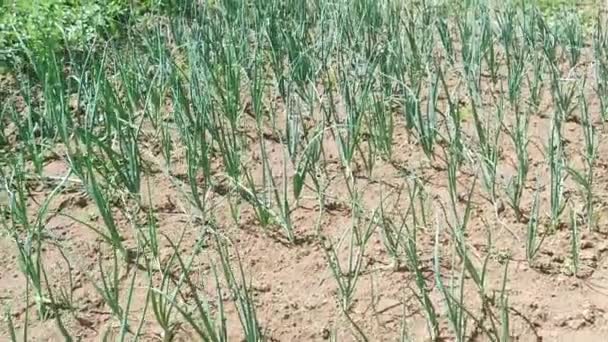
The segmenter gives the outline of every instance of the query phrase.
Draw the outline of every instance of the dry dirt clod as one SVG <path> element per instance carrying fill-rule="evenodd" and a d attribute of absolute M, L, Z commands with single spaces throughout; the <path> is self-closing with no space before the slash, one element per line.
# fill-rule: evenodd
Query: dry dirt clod
<path fill-rule="evenodd" d="M 596 317 L 594 308 L 592 307 L 585 309 L 582 313 L 582 318 L 583 316 L 584 320 L 590 324 L 594 324 L 595 322 Z"/>
<path fill-rule="evenodd" d="M 75 196 L 74 199 L 73 204 L 78 207 L 81 208 L 82 208 L 86 207 L 88 203 L 87 200 L 86 196 L 82 195 L 77 195 L 79 196 Z"/>
<path fill-rule="evenodd" d="M 447 167 L 442 163 L 438 161 L 433 161 L 430 166 L 431 166 L 432 169 L 436 171 L 443 171 L 447 170 Z"/>
<path fill-rule="evenodd" d="M 81 317 L 75 316 L 76 319 L 78 323 L 79 324 L 84 327 L 92 329 L 94 327 L 95 323 L 94 321 Z"/>
<path fill-rule="evenodd" d="M 584 241 L 582 241 L 580 247 L 582 249 L 589 249 L 594 247 L 595 245 L 592 241 L 588 240 Z"/>
<path fill-rule="evenodd" d="M 564 258 L 562 255 L 554 255 L 551 260 L 552 261 L 558 263 L 563 263 L 565 259 Z"/>
<path fill-rule="evenodd" d="M 577 318 L 569 320 L 566 324 L 568 327 L 574 330 L 578 330 L 585 326 L 586 324 L 586 322 L 584 318 L 580 317 L 581 318 Z"/>
<path fill-rule="evenodd" d="M 254 291 L 255 290 L 261 293 L 265 293 L 270 292 L 272 288 L 270 284 L 261 284 L 259 285 L 254 287 Z"/>
<path fill-rule="evenodd" d="M 504 203 L 501 199 L 498 199 L 495 204 L 495 209 L 497 214 L 500 215 L 506 210 L 506 207 Z"/>
<path fill-rule="evenodd" d="M 466 192 L 459 192 L 457 196 L 458 200 L 462 203 L 464 203 L 466 202 L 468 197 L 468 193 Z"/>
<path fill-rule="evenodd" d="M 597 253 L 593 250 L 584 250 L 580 255 L 580 259 L 590 261 L 590 265 L 591 265 L 597 262 L 598 258 L 598 257 Z M 593 266 L 592 266 L 592 267 L 596 268 Z"/>
<path fill-rule="evenodd" d="M 325 328 L 322 330 L 321 337 L 325 340 L 329 339 L 331 334 L 329 330 L 326 328 Z"/>
<path fill-rule="evenodd" d="M 595 270 L 594 268 L 589 265 L 582 265 L 579 269 L 576 275 L 577 278 L 581 279 L 585 279 L 589 278 L 594 274 Z"/>

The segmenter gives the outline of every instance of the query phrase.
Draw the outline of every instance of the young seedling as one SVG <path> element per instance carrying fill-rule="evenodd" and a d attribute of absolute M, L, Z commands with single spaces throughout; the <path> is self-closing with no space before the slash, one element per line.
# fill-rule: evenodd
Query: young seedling
<path fill-rule="evenodd" d="M 408 234 L 403 244 L 403 249 L 405 253 L 408 268 L 414 272 L 414 283 L 417 290 L 416 296 L 424 311 L 427 325 L 427 330 L 430 336 L 434 339 L 438 338 L 440 334 L 438 317 L 439 317 L 430 295 L 431 291 L 426 282 L 425 276 L 422 272 L 422 266 L 418 254 L 418 250 L 416 238 L 416 228 L 408 228 Z"/>
<path fill-rule="evenodd" d="M 571 68 L 575 67 L 579 62 L 581 55 L 581 51 L 583 48 L 583 28 L 577 11 L 565 10 L 562 14 L 561 23 L 559 26 L 562 31 L 564 42 L 564 50 L 567 51 L 569 63 Z"/>
<path fill-rule="evenodd" d="M 485 135 L 492 139 L 486 141 L 486 144 L 481 146 L 480 163 L 480 167 L 482 172 L 483 180 L 485 188 L 489 195 L 492 202 L 496 203 L 497 198 L 496 191 L 496 182 L 497 170 L 499 165 L 500 151 L 499 141 L 502 133 L 502 127 L 504 123 L 504 104 L 501 100 L 496 108 L 496 123 L 493 128 L 488 127 Z"/>
<path fill-rule="evenodd" d="M 237 251 L 237 261 L 238 267 L 237 272 L 239 280 L 235 274 L 234 268 L 231 262 L 227 246 L 227 242 L 220 240 L 216 235 L 216 243 L 220 257 L 224 277 L 232 294 L 232 297 L 236 299 L 235 304 L 238 312 L 242 330 L 245 336 L 245 341 L 250 342 L 258 342 L 264 340 L 257 314 L 253 296 L 249 289 L 252 286 L 246 284 L 244 270 L 240 258 Z"/>
<path fill-rule="evenodd" d="M 162 335 L 164 341 L 172 341 L 177 327 L 177 322 L 173 316 L 177 310 L 175 307 L 178 293 L 184 284 L 185 278 L 182 274 L 176 282 L 171 272 L 175 264 L 177 256 L 175 250 L 167 261 L 162 264 L 160 258 L 159 251 L 155 242 L 157 238 L 155 223 L 151 221 L 148 224 L 151 238 L 148 240 L 152 242 L 150 245 L 153 255 L 152 260 L 146 259 L 149 281 L 149 299 L 155 319 L 163 331 Z M 160 283 L 157 287 L 153 286 L 153 279 L 157 271 L 162 271 Z M 184 240 L 185 228 L 175 246 L 179 248 Z"/>
<path fill-rule="evenodd" d="M 606 29 L 606 22 L 598 15 L 593 36 L 593 54 L 595 63 L 594 67 L 594 71 L 596 82 L 594 89 L 600 103 L 600 115 L 605 122 L 608 118 L 608 32 Z"/>
<path fill-rule="evenodd" d="M 85 182 L 87 192 L 92 198 L 103 220 L 107 233 L 101 229 L 97 228 L 90 224 L 67 213 L 61 213 L 59 214 L 68 217 L 77 222 L 82 224 L 95 232 L 115 250 L 119 252 L 125 261 L 130 261 L 131 257 L 123 243 L 124 239 L 119 229 L 115 219 L 113 209 L 108 198 L 108 192 L 104 192 L 101 186 L 97 181 L 97 178 L 93 169 L 91 158 L 75 159 L 73 162 L 78 168 L 86 173 L 81 176 L 84 184 Z"/>
<path fill-rule="evenodd" d="M 583 152 L 584 170 L 580 171 L 568 166 L 568 173 L 572 176 L 574 181 L 580 185 L 585 203 L 585 209 L 587 225 L 588 229 L 594 229 L 594 196 L 593 192 L 594 182 L 594 168 L 598 153 L 598 143 L 596 130 L 593 125 L 586 98 L 581 87 L 581 92 L 579 98 L 581 113 L 581 124 L 585 143 Z"/>
<path fill-rule="evenodd" d="M 356 227 L 358 219 L 354 217 L 352 219 L 352 226 L 350 230 L 350 236 L 348 240 L 348 260 L 345 268 L 340 259 L 339 253 L 341 243 L 335 244 L 325 238 L 323 241 L 328 263 L 333 276 L 337 283 L 340 297 L 340 306 L 344 312 L 348 312 L 351 306 L 355 290 L 359 280 L 364 262 L 365 249 L 373 231 L 374 225 L 372 219 L 366 226 L 362 234 L 357 232 L 358 227 Z"/>
<path fill-rule="evenodd" d="M 125 305 L 121 304 L 121 279 L 118 254 L 116 248 L 112 248 L 112 270 L 109 272 L 104 268 L 102 258 L 98 258 L 98 262 L 99 272 L 101 280 L 101 284 L 97 283 L 90 274 L 87 275 L 97 292 L 103 299 L 105 303 L 110 309 L 112 315 L 119 323 L 119 332 L 120 340 L 123 341 L 127 333 L 133 333 L 129 324 L 129 315 L 133 297 L 133 293 L 135 289 L 134 281 L 137 273 L 133 272 L 130 282 L 127 288 L 127 296 Z M 110 328 L 104 332 L 106 336 L 110 333 Z"/>
<path fill-rule="evenodd" d="M 197 287 L 194 283 L 191 275 L 195 256 L 200 254 L 203 246 L 204 239 L 200 238 L 194 247 L 191 256 L 186 260 L 184 260 L 177 244 L 166 238 L 170 246 L 174 253 L 175 259 L 180 268 L 180 277 L 175 289 L 182 299 L 186 302 L 182 287 L 190 291 L 195 308 L 191 310 L 184 306 L 179 304 L 175 298 L 175 294 L 169 294 L 161 290 L 153 290 L 167 301 L 169 301 L 171 306 L 177 310 L 188 324 L 193 328 L 196 334 L 202 341 L 219 342 L 227 342 L 227 331 L 224 301 L 221 291 L 221 286 L 218 275 L 214 267 L 213 273 L 217 290 L 217 304 L 216 319 L 214 320 L 208 300 L 204 298 Z"/>
<path fill-rule="evenodd" d="M 446 288 L 442 276 L 440 251 L 439 249 L 441 245 L 439 238 L 440 234 L 440 230 L 439 223 L 436 224 L 433 270 L 435 275 L 435 282 L 442 295 L 447 307 L 447 316 L 455 335 L 456 341 L 465 341 L 467 334 L 468 313 L 464 305 L 465 275 L 465 268 L 463 267 L 459 275 L 455 275 L 454 272 L 456 265 L 453 255 L 452 266 L 453 266 L 450 277 L 452 283 Z"/>
<path fill-rule="evenodd" d="M 404 242 L 406 225 L 406 221 L 404 220 L 397 226 L 393 221 L 389 214 L 385 212 L 385 197 L 381 195 L 379 215 L 377 222 L 381 235 L 384 246 L 393 264 L 393 269 L 398 270 L 401 266 L 401 247 Z M 415 202 L 410 202 L 406 211 L 403 217 L 408 217 L 413 211 L 415 207 Z"/>
<path fill-rule="evenodd" d="M 543 242 L 546 235 L 543 235 L 539 242 L 538 238 L 540 234 L 539 229 L 539 192 L 538 187 L 535 193 L 530 212 L 526 229 L 526 242 L 525 246 L 526 252 L 526 257 L 529 264 L 533 261 Z"/>
<path fill-rule="evenodd" d="M 45 290 L 48 286 L 43 260 L 43 241 L 49 238 L 44 228 L 50 204 L 63 188 L 69 177 L 69 174 L 54 188 L 37 210 L 32 222 L 28 213 L 28 197 L 23 155 L 19 155 L 12 163 L 12 171 L 9 176 L 0 168 L 0 175 L 4 181 L 3 187 L 8 197 L 7 203 L 0 203 L 0 215 L 9 217 L 1 220 L 3 229 L 14 241 L 17 247 L 19 266 L 26 279 L 26 293 L 29 297 L 30 285 L 34 293 L 34 299 L 39 318 L 43 320 L 48 318 L 52 314 L 57 312 L 55 299 L 48 296 L 50 289 Z"/>
<path fill-rule="evenodd" d="M 512 130 L 508 131 L 510 137 L 514 144 L 517 158 L 516 171 L 516 176 L 510 180 L 507 186 L 507 194 L 510 205 L 515 212 L 517 219 L 521 220 L 523 216 L 520 204 L 525 189 L 527 176 L 529 169 L 529 157 L 528 150 L 529 138 L 528 134 L 529 118 L 529 114 L 518 111 L 515 114 L 515 126 Z"/>
<path fill-rule="evenodd" d="M 580 235 L 578 225 L 578 214 L 571 208 L 569 216 L 570 220 L 571 238 L 570 236 L 571 244 L 571 253 L 572 267 L 574 275 L 578 276 L 579 272 L 580 258 Z"/>
<path fill-rule="evenodd" d="M 550 199 L 551 221 L 551 229 L 555 230 L 559 223 L 559 218 L 565 207 L 565 203 L 563 203 L 563 185 L 565 178 L 564 173 L 565 167 L 564 162 L 562 137 L 560 129 L 561 124 L 553 124 L 549 139 L 548 152 L 550 173 Z"/>

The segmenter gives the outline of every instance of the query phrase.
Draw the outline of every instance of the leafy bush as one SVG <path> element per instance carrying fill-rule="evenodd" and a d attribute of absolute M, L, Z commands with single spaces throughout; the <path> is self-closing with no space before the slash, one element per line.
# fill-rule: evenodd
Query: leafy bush
<path fill-rule="evenodd" d="M 5 64 L 22 55 L 24 46 L 34 51 L 53 42 L 62 41 L 73 47 L 83 47 L 101 33 L 113 35 L 125 26 L 127 20 L 133 12 L 132 3 L 136 4 L 135 12 L 140 14 L 153 8 L 156 1 L 152 0 L 139 1 L 121 0 L 16 0 L 10 1 L 0 0 L 0 64 Z"/>

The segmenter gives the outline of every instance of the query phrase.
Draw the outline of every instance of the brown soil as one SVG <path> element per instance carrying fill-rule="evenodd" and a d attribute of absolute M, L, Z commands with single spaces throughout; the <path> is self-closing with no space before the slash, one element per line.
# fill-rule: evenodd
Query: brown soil
<path fill-rule="evenodd" d="M 244 203 L 238 225 L 231 218 L 226 195 L 209 192 L 209 202 L 213 203 L 214 229 L 232 242 L 230 250 L 238 253 L 254 296 L 259 320 L 268 339 L 276 341 L 319 341 L 329 339 L 334 332 L 339 341 L 361 340 L 357 326 L 370 341 L 397 340 L 403 324 L 414 342 L 424 340 L 428 335 L 412 272 L 405 264 L 395 266 L 386 252 L 378 226 L 366 248 L 362 272 L 347 318 L 340 308 L 337 286 L 328 266 L 324 242 L 316 234 L 319 206 L 312 191 L 307 190 L 292 216 L 298 240 L 296 244 L 288 244 L 279 228 L 262 229 L 256 221 L 250 205 Z M 605 190 L 608 186 L 608 135 L 598 120 L 599 150 L 595 178 L 597 229 L 589 231 L 582 226 L 580 271 L 574 276 L 571 263 L 568 208 L 562 216 L 563 223 L 554 234 L 547 235 L 534 262 L 527 263 L 525 253 L 526 223 L 517 221 L 514 211 L 505 203 L 504 184 L 514 174 L 516 157 L 511 139 L 503 133 L 498 144 L 502 147 L 498 171 L 498 201 L 491 204 L 474 163 L 465 163 L 458 175 L 459 187 L 464 195 L 474 183 L 472 215 L 466 233 L 469 250 L 479 268 L 487 257 L 487 296 L 496 296 L 502 286 L 503 273 L 508 260 L 506 292 L 508 296 L 511 335 L 515 341 L 604 341 L 608 333 L 608 243 L 608 197 Z M 355 171 L 355 181 L 367 218 L 383 202 L 387 216 L 397 220 L 408 208 L 406 171 L 414 172 L 424 184 L 429 197 L 425 205 L 433 222 L 418 228 L 417 241 L 422 268 L 436 308 L 442 313 L 440 331 L 448 341 L 451 334 L 444 312 L 445 304 L 436 287 L 433 260 L 436 229 L 441 228 L 438 234 L 441 276 L 447 284 L 452 273 L 457 278 L 461 271 L 460 262 L 454 254 L 453 240 L 441 206 L 448 206 L 447 168 L 439 145 L 435 161 L 428 161 L 414 137 L 405 130 L 400 114 L 394 113 L 397 119 L 392 162 L 377 160 L 370 179 L 359 161 Z M 52 202 L 46 228 L 65 254 L 49 243 L 44 252 L 44 265 L 55 295 L 62 289 L 73 296 L 74 311 L 61 317 L 70 333 L 84 341 L 99 341 L 107 331 L 117 334 L 117 323 L 92 284 L 99 281 L 98 259 L 110 268 L 109 250 L 95 232 L 65 216 L 54 214 L 59 211 L 99 227 L 103 225 L 93 202 L 76 186 L 74 192 L 61 194 Z M 184 231 L 184 242 L 180 247 L 187 259 L 207 223 L 192 220 L 191 210 L 169 175 L 153 169 L 144 182 L 142 193 L 157 216 L 160 231 L 167 236 L 161 238 L 163 259 L 172 253 L 166 238 L 176 241 Z M 27 312 L 30 318 L 28 339 L 34 341 L 54 341 L 63 339 L 53 319 L 37 320 L 35 306 L 26 304 L 25 290 L 26 280 L 19 269 L 14 241 L 8 236 L 0 240 L 0 293 L 18 331 L 22 331 Z M 321 162 L 327 183 L 325 210 L 318 226 L 325 241 L 341 242 L 340 258 L 346 260 L 353 213 L 340 166 L 335 140 L 328 133 L 324 139 L 325 160 Z M 547 143 L 552 108 L 550 94 L 545 92 L 541 107 L 530 123 L 531 142 L 529 149 L 532 166 L 522 206 L 525 212 L 530 208 L 536 183 L 542 187 L 540 212 L 544 223 L 549 213 L 549 176 L 543 145 Z M 191 276 L 213 303 L 216 297 L 212 269 L 219 261 L 212 240 L 196 258 Z M 148 278 L 144 270 L 120 265 L 123 293 L 135 275 L 135 288 L 130 318 L 136 324 L 146 308 Z M 580 124 L 575 121 L 564 123 L 568 159 L 573 167 L 579 167 L 584 142 Z M 245 162 L 259 181 L 261 177 L 260 142 L 251 130 Z M 283 145 L 271 139 L 265 139 L 274 176 L 279 182 L 282 178 Z M 466 279 L 465 304 L 477 318 L 483 317 L 475 284 Z M 141 340 L 162 341 L 161 331 L 148 307 Z M 227 297 L 228 328 L 231 341 L 240 339 L 238 314 Z M 61 177 L 69 170 L 63 158 L 50 158 L 45 167 L 46 176 Z M 570 206 L 579 210 L 583 203 L 578 186 L 569 179 L 566 186 Z M 175 312 L 175 320 L 182 322 L 175 333 L 178 341 L 196 340 L 192 330 Z M 51 190 L 51 185 L 31 188 L 31 206 L 33 211 Z M 128 246 L 136 247 L 136 230 L 117 211 Z M 185 173 L 183 151 L 176 150 L 174 175 L 181 180 Z M 152 166 L 163 157 L 152 149 L 156 141 L 152 137 L 143 142 L 151 148 L 144 153 Z M 587 93 L 593 115 L 599 120 L 599 103 L 590 89 Z M 463 121 L 470 138 L 474 136 L 472 118 Z M 0 330 L 1 336 L 9 336 L 5 323 Z M 506 126 L 512 125 L 512 115 L 506 113 Z M 469 331 L 476 331 L 475 322 L 469 321 Z M 490 308 L 499 316 L 498 303 Z M 480 333 L 474 340 L 486 340 Z M 220 170 L 219 158 L 214 162 Z"/>

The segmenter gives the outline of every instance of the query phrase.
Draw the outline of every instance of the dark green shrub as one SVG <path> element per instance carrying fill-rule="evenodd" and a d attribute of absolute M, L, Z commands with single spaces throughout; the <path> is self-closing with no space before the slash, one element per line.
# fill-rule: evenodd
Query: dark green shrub
<path fill-rule="evenodd" d="M 13 0 L 0 0 L 0 65 L 6 65 L 24 56 L 24 47 L 34 52 L 53 43 L 59 46 L 66 44 L 72 48 L 86 47 L 91 41 L 100 37 L 108 37 L 124 31 L 136 17 L 160 8 L 161 1 L 155 0 L 134 1 L 129 0 Z"/>

